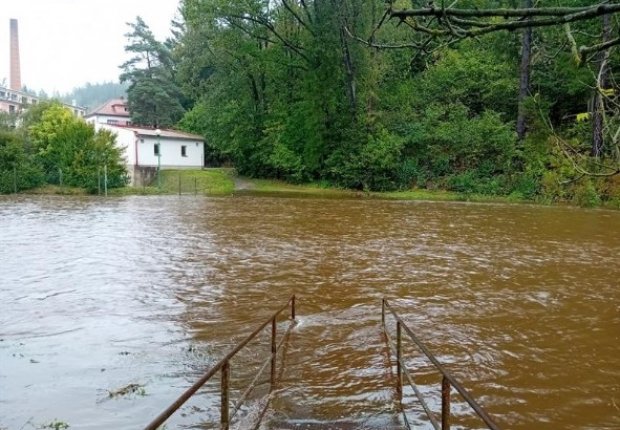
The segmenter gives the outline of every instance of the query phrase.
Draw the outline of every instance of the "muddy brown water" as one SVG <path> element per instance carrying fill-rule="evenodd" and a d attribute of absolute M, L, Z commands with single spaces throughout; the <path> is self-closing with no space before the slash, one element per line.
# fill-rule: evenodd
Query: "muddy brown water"
<path fill-rule="evenodd" d="M 60 419 L 76 429 L 134 429 L 142 427 L 294 292 L 298 298 L 298 322 L 284 348 L 284 370 L 262 428 L 399 428 L 403 422 L 395 398 L 393 370 L 388 365 L 380 328 L 381 297 L 388 297 L 410 325 L 504 429 L 620 429 L 620 212 L 535 206 L 357 200 L 239 197 L 215 199 L 171 196 L 114 198 L 0 197 L 0 429 L 29 429 Z M 218 417 L 217 379 L 174 416 L 167 428 L 216 428 L 202 423 Z M 233 397 L 249 382 L 258 363 L 267 355 L 269 338 L 265 334 L 232 362 Z M 420 385 L 433 408 L 438 408 L 439 381 L 426 361 L 407 344 L 408 364 L 418 372 Z M 453 410 L 456 428 L 483 428 L 455 396 Z M 428 429 L 411 392 L 405 389 L 404 405 L 410 421 Z M 263 383 L 242 413 L 250 420 L 264 400 L 267 388 Z M 111 398 L 109 393 L 135 383 L 144 390 Z"/>

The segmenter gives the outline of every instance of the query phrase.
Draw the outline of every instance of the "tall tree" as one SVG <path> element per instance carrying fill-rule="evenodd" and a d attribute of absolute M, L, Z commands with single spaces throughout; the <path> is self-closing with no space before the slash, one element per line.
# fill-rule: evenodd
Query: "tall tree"
<path fill-rule="evenodd" d="M 521 53 L 521 61 L 519 71 L 520 78 L 519 83 L 518 110 L 518 114 L 516 127 L 518 139 L 521 141 L 525 138 L 527 128 L 526 119 L 526 113 L 524 104 L 525 100 L 529 95 L 530 89 L 530 69 L 532 46 L 532 27 L 528 27 L 523 30 Z M 533 0 L 523 0 L 523 8 L 532 8 L 533 4 Z"/>
<path fill-rule="evenodd" d="M 598 70 L 596 74 L 595 91 L 592 103 L 592 145 L 591 154 L 595 157 L 599 157 L 603 151 L 604 139 L 604 124 L 605 106 L 604 93 L 608 86 L 608 78 L 610 70 L 609 61 L 611 47 L 599 52 L 598 59 Z M 610 15 L 604 15 L 602 18 L 602 44 L 612 41 L 612 28 Z"/>
<path fill-rule="evenodd" d="M 141 18 L 137 17 L 135 23 L 128 23 L 131 29 L 126 35 L 128 43 L 125 47 L 126 52 L 133 54 L 132 58 L 120 66 L 122 73 L 120 77 L 121 82 L 129 84 L 127 92 L 129 109 L 135 124 L 157 127 L 169 127 L 179 121 L 185 111 L 182 104 L 182 94 L 175 80 L 175 65 L 172 58 L 171 45 L 157 41 L 148 26 Z"/>

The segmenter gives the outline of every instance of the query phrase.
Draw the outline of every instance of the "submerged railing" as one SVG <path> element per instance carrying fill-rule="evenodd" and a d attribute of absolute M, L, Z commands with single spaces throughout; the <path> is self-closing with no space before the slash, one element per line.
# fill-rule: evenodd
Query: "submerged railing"
<path fill-rule="evenodd" d="M 390 349 L 396 356 L 397 378 L 397 390 L 398 400 L 402 402 L 403 386 L 403 374 L 405 375 L 411 387 L 435 430 L 449 430 L 451 414 L 450 404 L 451 398 L 451 388 L 454 387 L 457 391 L 487 426 L 490 430 L 499 430 L 500 428 L 459 382 L 445 369 L 428 349 L 404 322 L 392 307 L 387 300 L 382 299 L 382 325 L 385 336 Z M 415 344 L 427 357 L 442 376 L 441 391 L 442 404 L 441 413 L 441 425 L 429 407 L 413 379 L 403 360 L 402 353 L 402 334 L 403 330 Z M 385 324 L 386 310 L 390 312 L 396 321 L 396 345 L 395 348 Z M 406 416 L 405 420 L 409 428 Z"/>
<path fill-rule="evenodd" d="M 295 294 L 290 299 L 265 322 L 241 342 L 213 367 L 206 372 L 199 380 L 188 389 L 173 403 L 147 426 L 144 430 L 156 430 L 163 424 L 208 381 L 219 371 L 221 371 L 221 379 L 220 390 L 221 396 L 220 417 L 221 429 L 228 429 L 231 421 L 239 410 L 241 406 L 255 387 L 259 378 L 268 365 L 271 364 L 270 385 L 270 392 L 275 387 L 276 381 L 277 354 L 287 337 L 294 323 L 289 326 L 279 343 L 276 342 L 277 317 L 290 306 L 291 311 L 290 315 L 293 323 L 295 319 Z M 230 408 L 229 386 L 230 376 L 230 360 L 271 323 L 271 355 L 263 364 L 250 384 L 233 406 L 232 414 Z"/>

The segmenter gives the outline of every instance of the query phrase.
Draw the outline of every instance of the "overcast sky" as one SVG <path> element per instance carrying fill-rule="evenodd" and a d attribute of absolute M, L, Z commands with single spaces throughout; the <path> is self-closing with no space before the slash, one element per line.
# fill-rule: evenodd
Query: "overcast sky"
<path fill-rule="evenodd" d="M 18 20 L 19 28 L 22 84 L 38 91 L 42 89 L 51 94 L 55 91 L 64 93 L 87 82 L 94 83 L 108 81 L 118 82 L 119 67 L 128 57 L 123 50 L 127 40 L 124 36 L 128 29 L 126 23 L 135 21 L 136 16 L 141 16 L 149 26 L 159 40 L 163 40 L 170 35 L 170 22 L 176 14 L 179 0 L 108 0 L 104 2 L 92 0 L 2 0 L 0 10 L 0 83 L 4 77 L 9 84 L 9 21 L 12 17 Z"/>

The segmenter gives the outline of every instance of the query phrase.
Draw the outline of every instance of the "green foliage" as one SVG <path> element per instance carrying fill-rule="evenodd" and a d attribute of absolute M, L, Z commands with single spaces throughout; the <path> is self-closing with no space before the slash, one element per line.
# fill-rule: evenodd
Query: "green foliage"
<path fill-rule="evenodd" d="M 357 35 L 363 40 L 372 33 L 383 13 L 382 5 L 360 0 L 273 3 L 266 0 L 185 0 L 180 8 L 184 23 L 176 26 L 175 44 L 159 45 L 140 21 L 132 26 L 135 45 L 127 48 L 138 55 L 128 70 L 140 77 L 153 69 L 151 80 L 160 72 L 183 91 L 188 107 L 179 124 L 183 129 L 206 136 L 208 157 L 213 164 L 232 163 L 242 175 L 281 179 L 293 182 L 321 182 L 358 190 L 407 190 L 413 187 L 441 188 L 467 195 L 505 195 L 514 200 L 527 199 L 595 201 L 590 194 L 593 188 L 604 202 L 614 198 L 613 185 L 571 186 L 580 174 L 549 137 L 560 133 L 586 159 L 591 137 L 591 123 L 575 125 L 574 114 L 587 111 L 595 76 L 591 67 L 577 67 L 567 46 L 563 28 L 535 29 L 531 96 L 525 103 L 529 137 L 517 143 L 514 123 L 517 113 L 521 32 L 497 33 L 447 46 L 429 40 L 426 54 L 417 51 L 368 49 L 349 36 Z M 410 29 L 387 21 L 374 36 L 406 44 L 411 41 Z M 572 24 L 577 42 L 589 46 L 602 27 L 594 21 Z M 482 8 L 499 5 L 485 0 L 470 0 L 458 6 Z M 151 69 L 134 65 L 144 63 L 146 52 L 155 60 Z M 620 120 L 607 120 L 609 130 L 620 125 Z M 614 54 L 610 61 L 616 65 L 620 55 Z M 570 0 L 577 6 L 587 0 Z M 405 1 L 395 7 L 408 7 Z"/>
<path fill-rule="evenodd" d="M 43 174 L 39 166 L 35 163 L 30 155 L 26 153 L 24 143 L 18 134 L 14 132 L 0 131 L 0 193 L 10 193 L 37 187 L 43 183 Z"/>
<path fill-rule="evenodd" d="M 171 55 L 171 47 L 167 44 L 157 41 L 148 26 L 141 18 L 137 17 L 135 23 L 129 23 L 131 31 L 125 35 L 129 41 L 125 48 L 126 52 L 133 54 L 132 58 L 120 66 L 123 71 L 120 77 L 122 83 L 128 83 L 128 106 L 132 116 L 132 123 L 157 127 L 169 127 L 176 123 L 182 117 L 185 110 L 182 104 L 182 95 L 175 81 L 175 70 Z"/>
<path fill-rule="evenodd" d="M 115 145 L 115 136 L 108 131 L 102 130 L 95 132 L 93 127 L 79 118 L 74 117 L 70 111 L 57 103 L 53 103 L 40 113 L 40 119 L 34 121 L 28 130 L 35 154 L 35 158 L 46 174 L 46 182 L 53 184 L 60 184 L 78 187 L 83 187 L 92 192 L 96 191 L 107 166 L 108 187 L 112 188 L 124 186 L 127 181 L 127 175 L 121 149 Z"/>

